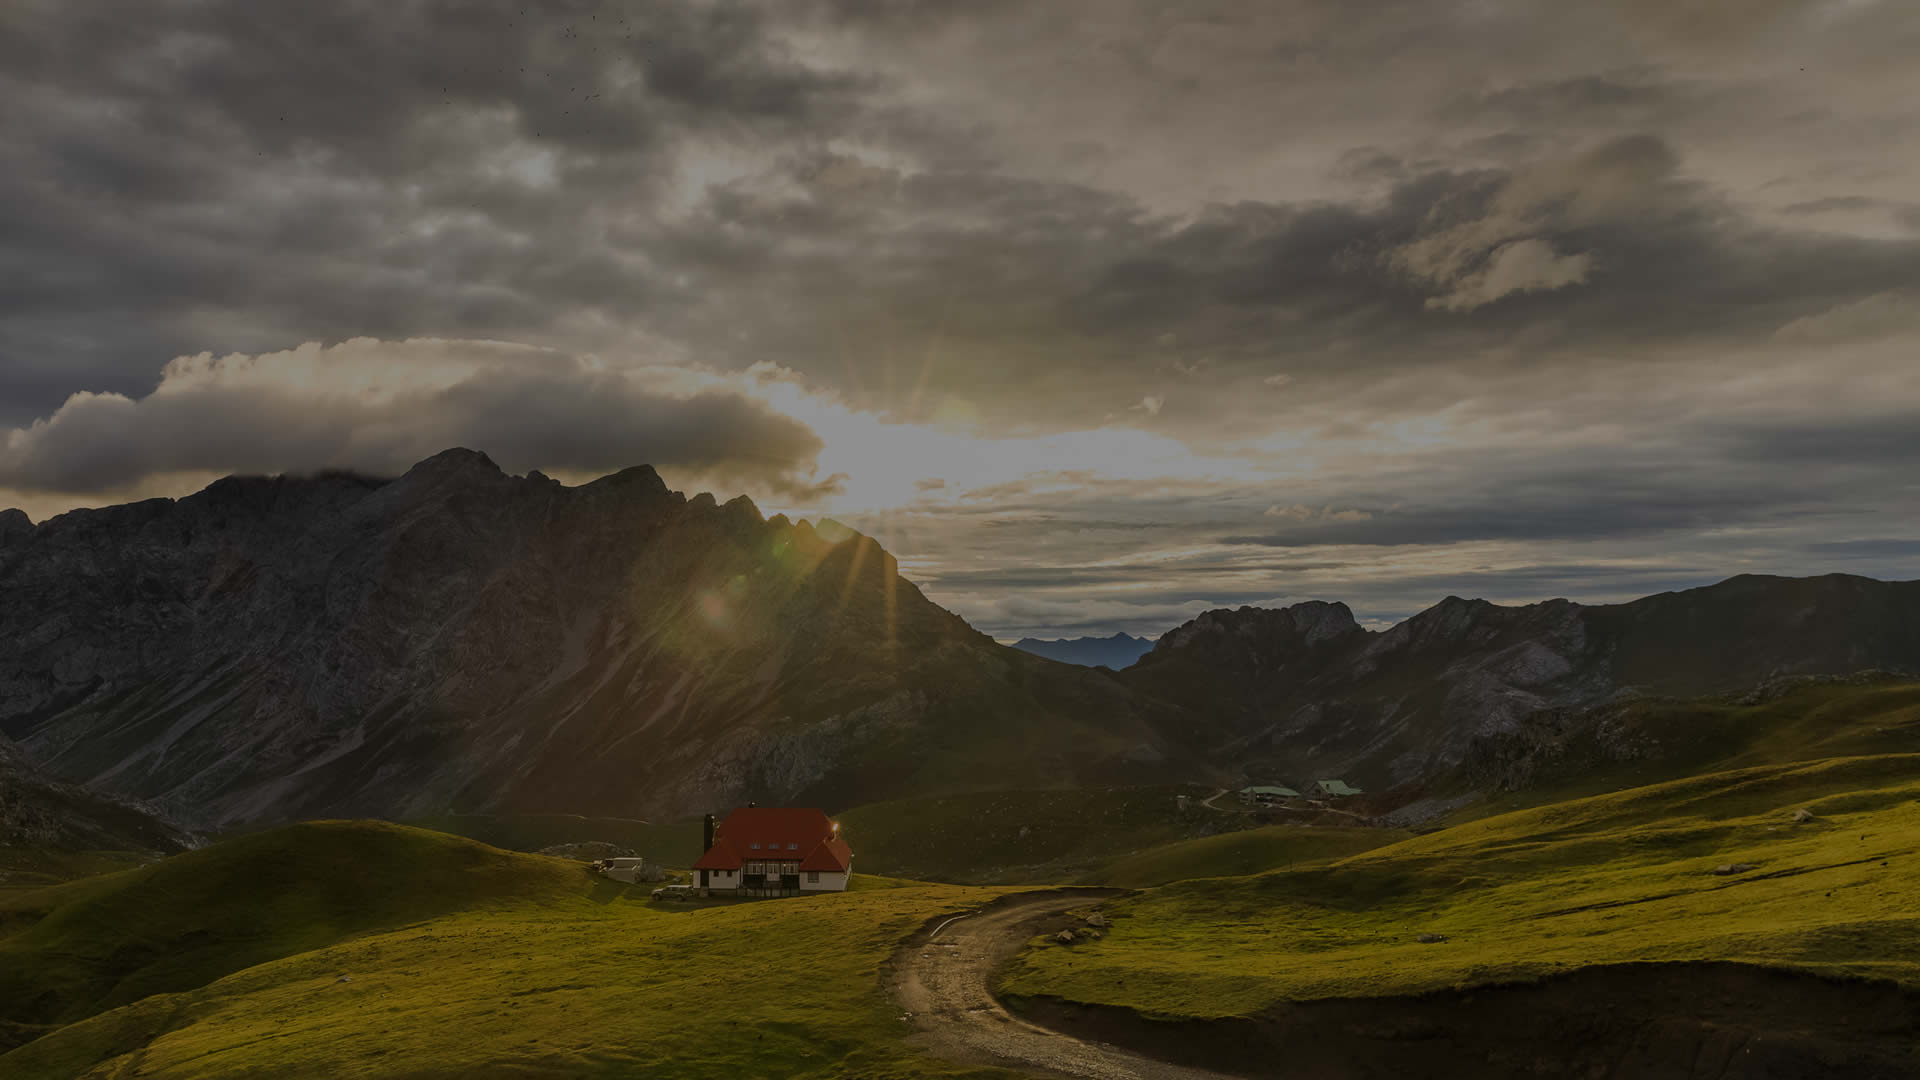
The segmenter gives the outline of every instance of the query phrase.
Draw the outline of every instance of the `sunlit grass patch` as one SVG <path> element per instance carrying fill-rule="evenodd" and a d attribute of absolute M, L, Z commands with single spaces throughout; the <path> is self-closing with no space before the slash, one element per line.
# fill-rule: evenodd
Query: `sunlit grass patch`
<path fill-rule="evenodd" d="M 1131 1007 L 1155 1014 L 1208 1017 L 1247 1014 L 1283 1000 L 1398 994 L 1542 976 L 1589 965 L 1641 961 L 1722 960 L 1920 981 L 1920 756 L 1894 755 L 1768 767 L 1679 781 L 1495 817 L 1352 856 L 1318 869 L 1176 883 L 1109 906 L 1112 931 L 1097 943 L 1035 948 L 1007 975 L 1006 992 Z M 1742 863 L 1754 869 L 1720 876 L 1715 868 Z M 1810 807 L 1815 820 L 1796 824 L 1790 813 Z"/>

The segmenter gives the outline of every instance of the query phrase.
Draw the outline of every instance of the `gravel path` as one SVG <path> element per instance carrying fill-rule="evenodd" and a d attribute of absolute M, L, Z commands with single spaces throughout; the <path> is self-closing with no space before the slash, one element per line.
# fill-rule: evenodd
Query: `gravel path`
<path fill-rule="evenodd" d="M 1049 918 L 1117 893 L 1113 890 L 1056 890 L 1012 896 L 978 913 L 936 922 L 907 941 L 895 955 L 892 990 L 920 1030 L 913 1040 L 922 1048 L 950 1060 L 1037 1070 L 1051 1075 L 1101 1080 L 1229 1080 L 1221 1074 L 1164 1063 L 1104 1044 L 1089 1042 L 1027 1022 L 1008 1013 L 989 991 L 994 973 L 1012 959 Z"/>

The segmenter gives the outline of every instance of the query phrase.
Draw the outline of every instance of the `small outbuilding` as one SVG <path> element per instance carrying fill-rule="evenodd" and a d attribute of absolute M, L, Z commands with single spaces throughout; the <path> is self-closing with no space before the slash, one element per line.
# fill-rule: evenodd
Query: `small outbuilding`
<path fill-rule="evenodd" d="M 643 857 L 614 857 L 596 861 L 592 866 L 609 878 L 627 883 L 664 881 L 667 875 L 664 868 L 647 862 Z"/>
<path fill-rule="evenodd" d="M 1363 794 L 1362 790 L 1347 784 L 1343 779 L 1324 779 L 1317 781 L 1315 788 L 1316 793 L 1321 796 L 1331 798 L 1349 797 Z"/>

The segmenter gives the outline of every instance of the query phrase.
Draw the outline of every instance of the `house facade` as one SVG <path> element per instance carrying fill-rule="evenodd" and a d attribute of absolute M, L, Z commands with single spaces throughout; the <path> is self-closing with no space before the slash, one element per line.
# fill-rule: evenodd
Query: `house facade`
<path fill-rule="evenodd" d="M 693 865 L 693 887 L 709 894 L 753 896 L 788 896 L 814 892 L 844 891 L 850 878 L 853 853 L 839 833 L 839 827 L 820 809 L 748 807 L 736 809 L 716 825 L 712 814 L 705 821 L 705 852 Z"/>

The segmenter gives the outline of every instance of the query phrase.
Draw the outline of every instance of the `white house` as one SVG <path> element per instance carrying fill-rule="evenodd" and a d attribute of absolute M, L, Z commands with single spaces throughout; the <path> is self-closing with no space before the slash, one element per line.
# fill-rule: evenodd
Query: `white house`
<path fill-rule="evenodd" d="M 695 888 L 735 895 L 784 896 L 809 892 L 844 891 L 850 878 L 853 853 L 841 837 L 838 826 L 820 809 L 748 807 L 734 810 L 716 827 L 710 814 L 706 820 L 706 851 L 693 866 Z"/>

